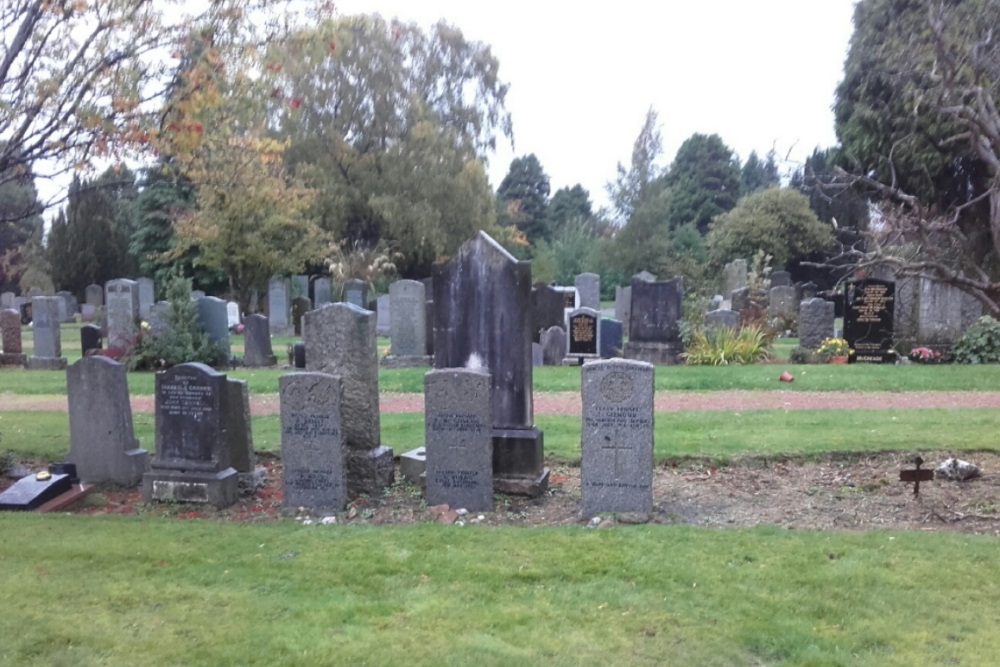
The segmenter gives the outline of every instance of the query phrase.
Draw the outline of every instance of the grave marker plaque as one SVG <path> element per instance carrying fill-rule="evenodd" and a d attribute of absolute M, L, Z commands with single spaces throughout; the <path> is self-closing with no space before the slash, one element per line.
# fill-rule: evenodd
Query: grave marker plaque
<path fill-rule="evenodd" d="M 573 360 L 584 358 L 597 358 L 600 350 L 599 343 L 600 334 L 599 323 L 599 314 L 592 308 L 580 308 L 572 312 L 568 318 L 568 332 L 567 357 Z"/>
<path fill-rule="evenodd" d="M 895 282 L 875 279 L 867 279 L 858 281 L 848 281 L 845 286 L 844 337 L 853 351 L 852 361 L 864 363 L 892 363 L 895 359 L 892 353 L 895 292 Z"/>

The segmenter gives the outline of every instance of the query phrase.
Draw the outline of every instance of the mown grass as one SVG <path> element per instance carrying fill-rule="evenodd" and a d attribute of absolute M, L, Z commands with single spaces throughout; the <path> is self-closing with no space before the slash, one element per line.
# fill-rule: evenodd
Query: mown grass
<path fill-rule="evenodd" d="M 990 409 L 925 409 L 911 410 L 860 411 L 856 410 L 707 412 L 657 413 L 655 420 L 655 453 L 658 459 L 697 456 L 723 460 L 746 454 L 816 456 L 832 452 L 856 452 L 890 450 L 939 450 L 970 451 L 996 448 L 996 433 L 1000 431 L 1000 412 Z M 69 448 L 68 414 L 56 412 L 0 411 L 0 451 L 11 450 L 20 457 L 54 461 L 63 460 Z M 577 416 L 539 416 L 536 421 L 544 433 L 545 453 L 552 459 L 576 462 L 580 459 L 581 418 Z M 381 419 L 382 442 L 398 454 L 424 445 L 423 414 L 382 414 Z M 252 417 L 254 447 L 260 451 L 280 451 L 280 423 L 278 415 Z M 153 414 L 139 413 L 134 415 L 135 432 L 143 448 L 153 451 L 155 439 Z"/>
<path fill-rule="evenodd" d="M 641 526 L 613 530 L 444 527 L 432 524 L 384 529 L 365 527 L 305 527 L 290 521 L 259 525 L 139 518 L 0 515 L 0 583 L 6 598 L 0 621 L 0 663 L 30 667 L 153 664 L 194 665 L 666 665 L 991 665 L 1000 647 L 1000 568 L 994 539 L 942 533 L 828 533 L 766 529 L 718 531 L 685 527 Z"/>

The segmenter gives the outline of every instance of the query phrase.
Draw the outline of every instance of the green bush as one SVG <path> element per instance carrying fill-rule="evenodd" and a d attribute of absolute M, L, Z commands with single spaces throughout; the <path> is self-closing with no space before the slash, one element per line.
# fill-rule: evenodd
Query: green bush
<path fill-rule="evenodd" d="M 955 363 L 980 364 L 1000 363 L 1000 322 L 990 316 L 986 315 L 969 327 L 955 346 L 953 352 Z"/>
<path fill-rule="evenodd" d="M 691 343 L 684 355 L 686 363 L 690 365 L 745 365 L 767 360 L 772 338 L 762 328 L 755 326 L 745 326 L 736 331 L 726 327 L 713 327 L 693 333 Z"/>
<path fill-rule="evenodd" d="M 790 351 L 789 358 L 790 363 L 795 364 L 809 364 L 817 362 L 813 351 L 802 347 L 796 347 Z"/>

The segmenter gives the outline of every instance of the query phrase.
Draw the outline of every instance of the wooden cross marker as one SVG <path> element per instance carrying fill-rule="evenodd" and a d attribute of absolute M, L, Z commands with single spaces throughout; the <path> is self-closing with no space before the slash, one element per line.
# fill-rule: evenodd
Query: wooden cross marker
<path fill-rule="evenodd" d="M 902 482 L 914 482 L 914 497 L 919 496 L 920 481 L 931 481 L 934 476 L 934 470 L 922 470 L 921 466 L 924 462 L 920 455 L 914 458 L 915 469 L 911 470 L 900 470 L 899 480 Z"/>
<path fill-rule="evenodd" d="M 633 448 L 611 443 L 611 440 L 609 436 L 605 436 L 604 438 L 607 444 L 602 446 L 602 450 L 609 450 L 613 451 L 614 459 L 615 475 L 614 480 L 620 480 L 620 467 L 618 455 L 619 451 L 631 451 Z"/>

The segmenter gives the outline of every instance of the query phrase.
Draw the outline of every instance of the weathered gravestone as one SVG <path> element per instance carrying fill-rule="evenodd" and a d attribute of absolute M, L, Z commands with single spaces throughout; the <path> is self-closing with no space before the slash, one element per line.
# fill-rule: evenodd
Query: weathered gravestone
<path fill-rule="evenodd" d="M 574 283 L 577 292 L 579 296 L 579 307 L 584 308 L 588 308 L 596 310 L 600 310 L 600 275 L 593 273 L 583 273 L 576 276 Z"/>
<path fill-rule="evenodd" d="M 31 370 L 62 370 L 66 368 L 67 359 L 61 355 L 61 338 L 59 312 L 59 304 L 63 302 L 61 297 L 35 297 L 32 302 L 33 322 L 33 351 L 27 362 L 27 368 Z"/>
<path fill-rule="evenodd" d="M 446 504 L 453 508 L 464 508 L 470 511 L 491 511 L 493 507 L 492 432 L 491 379 L 486 371 L 451 368 L 431 371 L 425 375 L 425 414 L 426 498 L 429 505 Z"/>
<path fill-rule="evenodd" d="M 684 290 L 682 278 L 659 282 L 649 282 L 633 278 L 630 335 L 630 341 L 625 345 L 624 354 L 625 358 L 648 362 L 658 365 L 677 365 L 684 349 L 680 331 L 680 323 Z"/>
<path fill-rule="evenodd" d="M 104 290 L 100 285 L 94 284 L 90 284 L 85 289 L 85 303 L 92 306 L 99 307 L 104 305 Z"/>
<path fill-rule="evenodd" d="M 100 308 L 85 303 L 80 306 L 81 317 L 81 321 L 91 323 L 97 321 L 99 317 Z"/>
<path fill-rule="evenodd" d="M 23 353 L 21 325 L 21 317 L 17 310 L 11 309 L 5 309 L 0 312 L 0 347 L 2 347 L 2 354 L 0 354 L 0 365 L 11 365 L 22 366 L 26 364 L 26 357 Z"/>
<path fill-rule="evenodd" d="M 542 432 L 533 424 L 531 347 L 532 337 L 532 319 L 530 306 L 531 264 L 516 259 L 483 231 L 464 244 L 449 262 L 434 266 L 435 335 L 435 368 L 485 367 L 491 374 L 494 485 L 497 491 L 538 495 L 547 488 L 549 470 L 544 467 Z"/>
<path fill-rule="evenodd" d="M 75 295 L 68 291 L 60 291 L 55 294 L 62 298 L 64 303 L 63 307 L 59 313 L 62 318 L 62 322 L 70 323 L 75 321 L 75 316 L 79 310 L 79 304 Z"/>
<path fill-rule="evenodd" d="M 10 309 L 14 308 L 15 296 L 14 292 L 3 292 L 0 296 L 0 309 Z"/>
<path fill-rule="evenodd" d="M 60 323 L 63 323 L 67 322 L 67 298 L 70 292 L 62 291 L 56 293 L 55 296 L 60 300 L 56 302 L 58 309 L 58 318 Z"/>
<path fill-rule="evenodd" d="M 302 324 L 305 314 L 312 310 L 312 305 L 310 300 L 306 297 L 297 297 L 292 300 L 292 318 L 294 335 L 298 336 L 302 336 Z"/>
<path fill-rule="evenodd" d="M 280 381 L 281 454 L 283 467 L 283 506 L 288 509 L 304 507 L 318 513 L 342 511 L 347 503 L 346 454 L 342 410 L 343 389 L 340 378 L 330 374 L 308 372 L 281 376 Z"/>
<path fill-rule="evenodd" d="M 227 319 L 227 325 L 230 330 L 239 325 L 241 321 L 239 305 L 237 302 L 230 301 L 226 303 Z"/>
<path fill-rule="evenodd" d="M 218 297 L 207 296 L 197 299 L 198 323 L 207 334 L 209 339 L 221 348 L 227 361 L 231 355 L 231 345 L 226 302 Z"/>
<path fill-rule="evenodd" d="M 845 285 L 844 339 L 855 353 L 851 359 L 856 362 L 885 363 L 895 361 L 894 356 L 891 351 L 893 346 L 893 333 L 895 286 L 894 282 L 874 279 L 856 281 L 848 281 Z"/>
<path fill-rule="evenodd" d="M 260 314 L 254 314 L 247 317 L 244 322 L 244 366 L 251 367 L 267 367 L 274 366 L 277 362 L 272 348 L 267 317 Z"/>
<path fill-rule="evenodd" d="M 408 367 L 429 365 L 430 359 L 426 354 L 426 309 L 425 286 L 421 281 L 401 280 L 390 285 L 391 343 L 391 355 L 385 359 L 385 364 L 390 367 Z"/>
<path fill-rule="evenodd" d="M 138 290 L 139 308 L 140 317 L 142 321 L 148 321 L 150 314 L 150 310 L 155 301 L 155 283 L 151 278 L 145 277 L 141 277 L 136 280 Z"/>
<path fill-rule="evenodd" d="M 631 315 L 631 286 L 624 287 L 616 286 L 615 309 L 615 318 L 622 323 L 624 330 L 624 335 L 628 335 L 628 328 Z"/>
<path fill-rule="evenodd" d="M 313 284 L 314 302 L 314 308 L 320 308 L 332 302 L 332 293 L 330 279 L 323 277 L 314 280 Z"/>
<path fill-rule="evenodd" d="M 723 294 L 730 294 L 735 290 L 747 286 L 748 282 L 748 272 L 746 259 L 737 259 L 725 265 L 723 271 Z"/>
<path fill-rule="evenodd" d="M 637 513 L 647 519 L 652 509 L 652 497 L 654 421 L 654 367 L 648 363 L 625 360 L 606 360 L 589 363 L 583 367 L 582 394 L 583 407 L 581 493 L 584 516 L 590 516 L 603 512 Z"/>
<path fill-rule="evenodd" d="M 818 298 L 811 298 L 800 303 L 798 324 L 799 346 L 805 349 L 814 351 L 819 348 L 823 341 L 833 335 L 835 319 L 835 303 Z"/>
<path fill-rule="evenodd" d="M 567 338 L 565 330 L 559 326 L 552 326 L 541 333 L 541 341 L 543 361 L 543 366 L 561 366 L 567 350 Z"/>
<path fill-rule="evenodd" d="M 386 294 L 378 297 L 376 302 L 377 324 L 377 336 L 391 336 L 391 306 L 390 295 Z"/>
<path fill-rule="evenodd" d="M 539 343 L 532 342 L 532 366 L 536 368 L 540 367 L 544 365 L 543 349 L 541 344 Z"/>
<path fill-rule="evenodd" d="M 772 287 L 769 292 L 768 309 L 768 315 L 770 319 L 792 316 L 797 313 L 799 302 L 797 296 L 796 288 L 791 285 L 780 286 Z"/>
<path fill-rule="evenodd" d="M 425 303 L 426 344 L 426 355 L 433 358 L 434 352 L 434 342 L 435 334 L 434 330 L 436 317 L 434 303 L 433 299 L 428 299 Z M 427 281 L 423 281 L 425 285 L 425 294 L 426 292 Z"/>
<path fill-rule="evenodd" d="M 788 271 L 775 271 L 770 274 L 770 285 L 772 288 L 780 286 L 792 286 L 791 275 Z"/>
<path fill-rule="evenodd" d="M 106 299 L 108 344 L 108 348 L 128 353 L 134 348 L 139 330 L 139 303 L 138 288 L 136 282 L 128 279 L 116 279 L 108 282 L 106 286 Z"/>
<path fill-rule="evenodd" d="M 608 359 L 621 356 L 623 352 L 623 323 L 615 319 L 603 318 L 600 321 L 599 337 L 600 353 L 601 358 Z"/>
<path fill-rule="evenodd" d="M 600 332 L 599 323 L 600 317 L 597 311 L 591 308 L 580 308 L 571 312 L 567 319 L 568 328 L 566 357 L 564 361 L 565 365 L 582 365 L 584 360 L 598 358 L 600 351 Z"/>
<path fill-rule="evenodd" d="M 238 474 L 238 487 L 242 495 L 250 495 L 256 492 L 262 484 L 262 472 L 258 476 L 255 453 L 253 447 L 249 392 L 247 381 L 227 378 L 227 412 L 226 437 L 229 449 L 229 462 Z"/>
<path fill-rule="evenodd" d="M 379 494 L 393 479 L 393 457 L 391 448 L 380 446 L 380 427 L 378 364 L 376 337 L 376 314 L 349 303 L 337 303 L 306 313 L 304 328 L 306 370 L 329 373 L 340 377 L 343 387 L 343 426 L 347 449 L 348 491 L 372 494 Z"/>
<path fill-rule="evenodd" d="M 102 349 L 103 343 L 102 333 L 100 327 L 92 324 L 88 324 L 81 327 L 80 331 L 81 341 L 81 353 L 83 357 L 91 356 Z"/>
<path fill-rule="evenodd" d="M 289 282 L 286 278 L 275 276 L 270 279 L 268 289 L 268 309 L 267 313 L 271 335 L 286 335 L 291 331 L 289 322 L 290 314 Z"/>
<path fill-rule="evenodd" d="M 110 482 L 127 487 L 138 486 L 149 467 L 149 453 L 142 449 L 134 434 L 127 378 L 127 367 L 103 356 L 89 356 L 81 359 L 67 368 L 67 383 L 70 437 L 68 461 L 76 465 L 78 477 L 85 482 Z"/>
<path fill-rule="evenodd" d="M 350 303 L 363 309 L 367 309 L 368 305 L 368 283 L 359 279 L 351 279 L 344 284 L 342 292 L 342 302 Z"/>
<path fill-rule="evenodd" d="M 737 329 L 739 324 L 739 315 L 736 311 L 725 309 L 727 310 L 716 310 L 705 314 L 704 323 L 706 329 L 719 328 L 726 328 L 732 330 Z"/>
<path fill-rule="evenodd" d="M 537 283 L 532 288 L 530 294 L 532 321 L 532 341 L 540 342 L 541 332 L 553 326 L 565 327 L 565 300 L 564 293 L 549 284 Z"/>
<path fill-rule="evenodd" d="M 156 374 L 155 403 L 155 425 L 156 455 L 143 479 L 143 492 L 146 500 L 208 503 L 220 509 L 236 503 L 238 495 L 238 474 L 230 462 L 231 449 L 227 433 L 229 424 L 230 394 L 226 376 L 200 363 L 185 363 Z"/>

